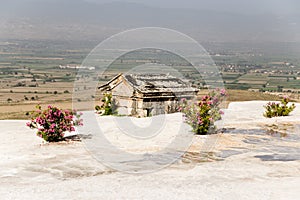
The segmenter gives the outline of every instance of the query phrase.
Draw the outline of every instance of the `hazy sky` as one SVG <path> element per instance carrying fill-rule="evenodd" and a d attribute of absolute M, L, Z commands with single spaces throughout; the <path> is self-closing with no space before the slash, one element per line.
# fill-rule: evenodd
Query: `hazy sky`
<path fill-rule="evenodd" d="M 187 1 L 179 0 L 116 0 L 119 2 L 126 2 L 139 3 L 152 6 L 161 7 L 185 8 L 201 10 L 213 10 L 229 12 L 234 12 L 252 14 L 262 13 L 283 14 L 294 14 L 300 12 L 300 0 L 185 0 Z M 105 3 L 114 2 L 111 0 L 84 0 L 87 1 L 101 3 Z"/>
<path fill-rule="evenodd" d="M 182 31 L 195 37 L 199 37 L 199 40 L 218 40 L 222 41 L 235 40 L 248 40 L 255 41 L 259 40 L 286 41 L 300 41 L 300 0 L 0 0 L 0 32 L 3 36 L 16 37 L 38 37 L 42 36 L 46 38 L 48 34 L 52 37 L 60 33 L 67 35 L 74 34 L 77 38 L 88 37 L 98 37 L 98 32 L 110 34 L 125 29 L 148 26 L 155 26 L 169 28 Z"/>
<path fill-rule="evenodd" d="M 39 2 L 37 3 L 46 2 L 57 2 L 58 5 L 64 2 L 70 3 L 70 5 L 77 1 L 79 2 L 82 1 L 100 4 L 114 3 L 118 2 L 129 3 L 135 3 L 153 7 L 164 8 L 191 9 L 202 11 L 203 10 L 223 12 L 255 15 L 260 14 L 274 14 L 279 16 L 282 15 L 289 15 L 300 14 L 300 0 L 0 0 L 0 7 L 4 8 L 8 6 L 17 8 L 21 8 L 27 2 Z"/>
<path fill-rule="evenodd" d="M 276 15 L 285 14 L 291 14 L 300 13 L 300 0 L 83 0 L 89 2 L 103 3 L 120 2 L 126 2 L 137 3 L 151 6 L 155 7 L 176 8 L 186 8 L 198 10 L 211 10 L 229 12 L 234 12 L 250 14 L 267 13 L 278 14 Z M 14 2 L 16 6 L 20 3 L 23 3 L 27 1 L 35 2 L 61 2 L 61 0 L 0 0 L 0 6 L 5 6 L 5 2 Z"/>

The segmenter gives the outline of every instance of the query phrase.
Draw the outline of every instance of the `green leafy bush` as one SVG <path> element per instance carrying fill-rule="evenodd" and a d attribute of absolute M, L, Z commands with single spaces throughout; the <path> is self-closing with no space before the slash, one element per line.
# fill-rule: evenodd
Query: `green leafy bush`
<path fill-rule="evenodd" d="M 98 114 L 103 115 L 116 115 L 117 113 L 116 105 L 112 97 L 112 94 L 110 93 L 105 93 L 102 99 L 101 100 L 102 104 L 100 107 L 99 105 L 95 106 L 95 109 Z"/>
<path fill-rule="evenodd" d="M 42 138 L 46 141 L 51 142 L 56 142 L 64 140 L 64 133 L 67 131 L 71 132 L 75 131 L 75 126 L 83 126 L 81 118 L 80 120 L 81 113 L 78 114 L 76 111 L 63 110 L 53 106 L 49 105 L 47 109 L 43 110 L 40 105 L 36 105 L 37 110 L 32 112 L 28 113 L 31 117 L 31 121 L 25 124 L 32 129 L 37 129 L 37 135 Z"/>
<path fill-rule="evenodd" d="M 197 103 L 193 104 L 190 104 L 186 99 L 182 99 L 179 109 L 180 112 L 184 113 L 185 120 L 192 128 L 193 132 L 197 134 L 204 135 L 210 133 L 212 133 L 216 128 L 214 124 L 215 121 L 220 120 L 223 113 L 224 112 L 220 110 L 220 103 L 225 99 L 226 95 L 226 91 L 223 89 L 217 89 L 209 93 L 209 95 L 203 96 L 201 100 Z"/>
<path fill-rule="evenodd" d="M 284 97 L 281 101 L 280 103 L 270 102 L 266 103 L 268 104 L 263 107 L 266 109 L 266 110 L 264 114 L 265 117 L 269 118 L 281 116 L 288 116 L 290 112 L 292 112 L 295 108 L 296 107 L 294 103 L 289 106 L 286 104 L 288 104 L 290 100 L 286 97 Z"/>

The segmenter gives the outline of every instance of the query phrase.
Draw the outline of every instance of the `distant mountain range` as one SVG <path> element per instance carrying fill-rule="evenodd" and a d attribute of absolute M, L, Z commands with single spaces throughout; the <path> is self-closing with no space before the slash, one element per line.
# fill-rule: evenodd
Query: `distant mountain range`
<path fill-rule="evenodd" d="M 300 17 L 295 14 L 291 15 L 259 14 L 245 14 L 233 12 L 225 12 L 213 10 L 207 10 L 184 8 L 168 8 L 148 6 L 142 4 L 119 2 L 99 4 L 80 0 L 43 0 L 39 1 L 33 0 L 25 0 L 20 2 L 5 0 L 1 1 L 0 12 L 0 38 L 27 39 L 66 39 L 70 40 L 87 39 L 102 39 L 120 31 L 132 28 L 151 26 L 170 28 L 180 31 L 189 35 L 200 41 L 253 41 L 257 42 L 262 41 L 300 41 Z"/>

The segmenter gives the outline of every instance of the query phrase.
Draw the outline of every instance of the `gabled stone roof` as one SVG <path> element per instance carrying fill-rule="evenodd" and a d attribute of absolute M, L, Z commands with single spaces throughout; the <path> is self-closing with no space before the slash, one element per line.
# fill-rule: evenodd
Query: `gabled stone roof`
<path fill-rule="evenodd" d="M 119 74 L 107 83 L 99 87 L 98 89 L 105 90 L 112 90 L 114 87 L 118 85 L 118 79 L 121 80 L 120 77 L 121 78 L 134 88 L 134 89 L 140 93 L 145 94 L 154 94 L 154 93 L 159 96 L 159 93 L 164 93 L 163 97 L 164 96 L 168 94 L 166 93 L 183 93 L 187 94 L 190 93 L 190 95 L 195 94 L 199 91 L 197 88 L 191 87 L 189 83 L 171 75 L 167 74 L 130 74 L 122 75 L 124 74 Z"/>
<path fill-rule="evenodd" d="M 128 75 L 123 75 L 126 80 L 135 88 L 138 90 L 143 93 L 154 92 L 196 92 L 199 90 L 197 89 L 192 87 L 186 82 L 176 77 L 166 74 L 126 74 Z"/>

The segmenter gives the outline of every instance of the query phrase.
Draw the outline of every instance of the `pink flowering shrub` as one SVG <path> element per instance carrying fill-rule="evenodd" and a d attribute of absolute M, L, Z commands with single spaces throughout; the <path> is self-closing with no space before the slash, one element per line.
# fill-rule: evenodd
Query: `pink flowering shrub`
<path fill-rule="evenodd" d="M 76 111 L 63 110 L 53 106 L 49 105 L 47 109 L 42 110 L 40 105 L 36 105 L 37 110 L 29 113 L 31 117 L 31 121 L 25 124 L 32 129 L 37 129 L 37 135 L 42 138 L 46 141 L 51 142 L 56 142 L 64 140 L 64 134 L 67 130 L 71 132 L 75 131 L 75 126 L 82 126 L 82 119 L 80 119 L 81 113 L 78 114 Z"/>
<path fill-rule="evenodd" d="M 290 112 L 292 112 L 295 108 L 296 107 L 294 103 L 289 106 L 287 106 L 290 100 L 286 97 L 284 97 L 281 101 L 281 103 L 270 102 L 265 105 L 264 107 L 266 110 L 264 114 L 265 117 L 269 118 L 281 116 L 288 116 Z"/>
<path fill-rule="evenodd" d="M 180 112 L 184 113 L 185 121 L 191 126 L 194 133 L 204 135 L 210 133 L 215 130 L 216 126 L 215 128 L 214 122 L 221 119 L 221 115 L 224 114 L 220 109 L 220 103 L 225 99 L 226 95 L 226 91 L 223 89 L 217 89 L 213 91 L 212 91 L 207 95 L 203 96 L 201 100 L 197 103 L 193 104 L 189 104 L 189 103 L 186 99 L 182 99 L 179 109 Z"/>

